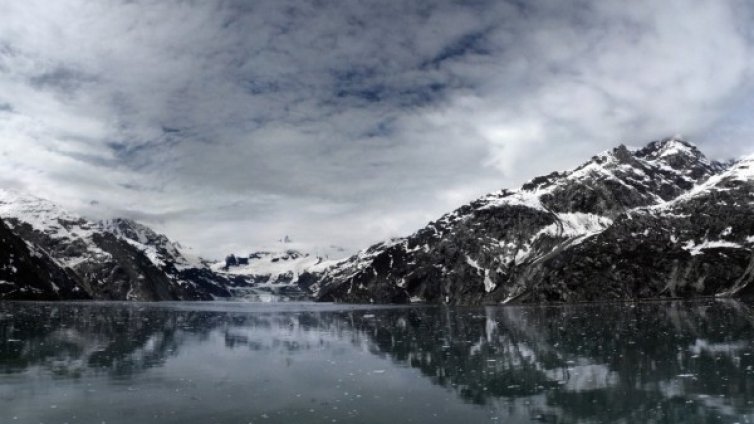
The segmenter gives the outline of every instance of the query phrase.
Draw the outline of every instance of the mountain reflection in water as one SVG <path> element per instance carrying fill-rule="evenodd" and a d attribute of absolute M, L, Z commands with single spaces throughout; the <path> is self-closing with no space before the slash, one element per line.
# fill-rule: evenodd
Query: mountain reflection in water
<path fill-rule="evenodd" d="M 714 423 L 754 422 L 754 316 L 749 305 L 729 301 L 527 307 L 448 308 L 442 307 L 359 307 L 301 304 L 258 305 L 233 303 L 143 304 L 107 303 L 0 303 L 0 422 L 37 423 L 89 422 L 126 423 L 209 423 L 432 422 L 657 422 Z"/>

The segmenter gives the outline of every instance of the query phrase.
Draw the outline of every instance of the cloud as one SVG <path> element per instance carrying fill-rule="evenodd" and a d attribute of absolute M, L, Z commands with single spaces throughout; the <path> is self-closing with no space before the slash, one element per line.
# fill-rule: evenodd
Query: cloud
<path fill-rule="evenodd" d="M 0 24 L 0 166 L 5 180 L 91 215 L 123 214 L 141 219 L 209 256 L 267 246 L 287 234 L 312 250 L 336 244 L 351 250 L 390 236 L 406 234 L 448 210 L 489 191 L 518 184 L 535 175 L 573 166 L 599 151 L 620 143 L 639 144 L 673 133 L 683 133 L 717 157 L 735 156 L 751 150 L 751 35 L 747 27 L 752 8 L 744 1 L 568 1 L 564 2 L 434 1 L 205 1 L 31 1 L 6 3 Z"/>

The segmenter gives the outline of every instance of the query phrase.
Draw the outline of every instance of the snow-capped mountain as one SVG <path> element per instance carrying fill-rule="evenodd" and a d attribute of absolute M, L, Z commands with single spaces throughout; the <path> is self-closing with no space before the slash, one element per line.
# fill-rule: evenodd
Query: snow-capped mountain
<path fill-rule="evenodd" d="M 224 278 L 213 273 L 206 267 L 181 252 L 178 245 L 144 226 L 129 220 L 91 221 L 67 211 L 55 204 L 43 199 L 9 190 L 0 189 L 0 216 L 14 235 L 25 241 L 29 248 L 47 257 L 63 272 L 75 281 L 78 292 L 95 299 L 138 300 L 171 300 L 210 299 L 214 296 L 229 296 L 229 292 L 224 288 Z M 27 284 L 17 279 L 14 284 Z"/>
<path fill-rule="evenodd" d="M 466 304 L 514 302 L 569 301 L 725 295 L 748 295 L 754 275 L 754 185 L 751 157 L 730 165 L 708 160 L 696 147 L 677 137 L 651 143 L 643 148 L 634 150 L 621 146 L 599 155 L 575 169 L 536 178 L 516 190 L 503 190 L 483 197 L 444 216 L 410 236 L 375 245 L 329 269 L 313 287 L 319 300 L 390 303 L 420 302 Z"/>
<path fill-rule="evenodd" d="M 231 278 L 242 279 L 250 286 L 275 288 L 286 287 L 295 287 L 305 290 L 326 270 L 339 262 L 291 249 L 277 252 L 263 251 L 257 252 L 247 255 L 229 255 L 224 262 L 217 262 L 211 266 L 212 270 L 217 273 Z"/>
<path fill-rule="evenodd" d="M 339 262 L 291 249 L 286 249 L 279 251 L 259 251 L 246 255 L 229 254 L 224 261 L 212 264 L 211 269 L 215 274 L 226 278 L 232 282 L 228 287 L 234 296 L 255 301 L 269 302 L 308 299 L 311 299 L 311 286 L 323 275 L 324 271 Z"/>
<path fill-rule="evenodd" d="M 324 259 L 306 254 L 295 250 L 287 250 L 279 252 L 260 251 L 247 255 L 230 254 L 224 262 L 218 262 L 212 265 L 213 271 L 230 275 L 247 277 L 250 284 L 283 284 L 287 285 L 296 282 L 299 276 L 320 265 L 326 265 Z"/>

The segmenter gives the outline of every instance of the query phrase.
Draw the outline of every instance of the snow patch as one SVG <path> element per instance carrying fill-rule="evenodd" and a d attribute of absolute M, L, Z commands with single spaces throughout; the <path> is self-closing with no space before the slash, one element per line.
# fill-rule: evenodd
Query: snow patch
<path fill-rule="evenodd" d="M 490 271 L 485 269 L 484 274 L 484 283 L 485 291 L 488 293 L 492 291 L 496 288 L 496 285 L 492 280 L 490 276 Z"/>
<path fill-rule="evenodd" d="M 487 196 L 482 199 L 486 204 L 479 209 L 490 209 L 503 206 L 522 206 L 538 210 L 544 211 L 545 209 L 540 200 L 540 196 L 551 190 L 542 190 L 532 191 L 519 190 L 512 192 L 500 192 Z"/>
<path fill-rule="evenodd" d="M 467 264 L 481 272 L 484 271 L 482 267 L 478 264 L 478 262 L 470 257 L 471 256 L 466 255 L 466 262 Z"/>
<path fill-rule="evenodd" d="M 555 237 L 564 237 L 569 238 L 576 237 L 598 233 L 603 231 L 614 222 L 610 219 L 599 215 L 584 213 L 561 213 L 557 215 L 557 221 L 539 231 L 534 238 L 535 239 L 543 235 L 547 235 Z"/>
<path fill-rule="evenodd" d="M 693 256 L 702 254 L 704 249 L 725 248 L 743 248 L 740 244 L 722 240 L 712 241 L 706 240 L 700 244 L 696 244 L 693 240 L 689 240 L 682 248 L 687 251 Z"/>

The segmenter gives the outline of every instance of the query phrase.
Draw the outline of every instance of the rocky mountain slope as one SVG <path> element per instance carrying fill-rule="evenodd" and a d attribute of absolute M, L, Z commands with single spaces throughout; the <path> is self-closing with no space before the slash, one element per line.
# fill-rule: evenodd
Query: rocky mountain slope
<path fill-rule="evenodd" d="M 16 235 L 6 226 L 4 222 L 0 221 L 0 299 L 22 299 L 45 300 L 70 299 L 86 299 L 90 297 L 88 293 L 80 288 L 75 277 L 61 267 L 43 251 L 27 243 Z"/>
<path fill-rule="evenodd" d="M 208 300 L 218 296 L 231 295 L 225 287 L 227 279 L 214 273 L 198 261 L 186 257 L 174 243 L 144 226 L 129 220 L 120 219 L 99 222 L 91 221 L 70 213 L 49 201 L 8 190 L 0 190 L 0 216 L 14 236 L 24 242 L 31 251 L 39 253 L 56 275 L 66 275 L 77 290 L 57 292 L 46 290 L 33 296 L 18 296 L 19 291 L 27 284 L 36 284 L 22 275 L 8 281 L 8 288 L 12 286 L 16 297 L 34 298 L 56 294 L 61 298 L 82 297 L 112 300 Z M 55 284 L 68 286 L 70 282 L 53 277 Z"/>
<path fill-rule="evenodd" d="M 396 303 L 416 302 L 466 304 L 524 302 L 561 302 L 668 297 L 713 296 L 746 296 L 754 294 L 754 156 L 729 165 L 710 161 L 692 144 L 677 138 L 669 138 L 632 151 L 623 145 L 595 157 L 575 169 L 536 178 L 516 190 L 504 190 L 483 197 L 444 216 L 410 236 L 378 244 L 327 270 L 313 288 L 320 301 Z"/>

